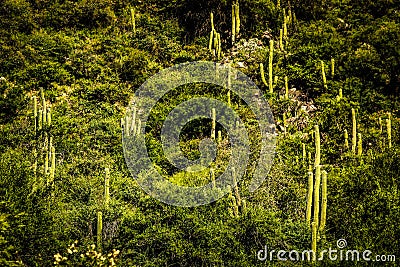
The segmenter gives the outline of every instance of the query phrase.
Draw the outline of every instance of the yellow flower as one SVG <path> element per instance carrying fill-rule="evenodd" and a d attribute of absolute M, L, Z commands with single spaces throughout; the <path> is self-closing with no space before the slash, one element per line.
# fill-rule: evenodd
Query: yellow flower
<path fill-rule="evenodd" d="M 72 254 L 72 250 L 71 249 L 67 249 L 67 252 L 70 254 Z"/>
<path fill-rule="evenodd" d="M 55 260 L 58 262 L 62 260 L 62 258 L 60 254 L 58 253 L 55 255 L 54 256 Z"/>
<path fill-rule="evenodd" d="M 92 249 L 95 249 L 95 245 L 93 243 L 91 246 Z"/>
<path fill-rule="evenodd" d="M 120 251 L 118 250 L 113 249 L 113 256 L 115 257 L 119 255 Z"/>

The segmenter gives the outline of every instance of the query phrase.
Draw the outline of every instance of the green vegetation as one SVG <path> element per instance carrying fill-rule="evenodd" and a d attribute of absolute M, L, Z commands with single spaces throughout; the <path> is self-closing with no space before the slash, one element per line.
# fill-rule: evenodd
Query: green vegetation
<path fill-rule="evenodd" d="M 337 1 L 213 0 L 135 1 L 77 0 L 56 1 L 4 0 L 0 7 L 0 212 L 0 266 L 250 266 L 281 265 L 278 261 L 262 262 L 254 255 L 266 245 L 273 250 L 335 249 L 337 239 L 346 239 L 349 249 L 370 250 L 375 254 L 400 255 L 400 198 L 399 97 L 400 75 L 400 15 L 398 2 L 393 0 L 361 1 Z M 154 199 L 141 189 L 129 172 L 124 159 L 121 138 L 123 132 L 138 136 L 143 133 L 151 160 L 160 174 L 177 184 L 191 186 L 216 180 L 224 172 L 232 153 L 226 131 L 215 119 L 194 120 L 185 126 L 180 137 L 181 150 L 189 160 L 200 158 L 199 144 L 202 139 L 211 137 L 217 141 L 218 155 L 209 168 L 191 172 L 179 171 L 164 155 L 160 137 L 163 122 L 171 110 L 184 101 L 197 96 L 211 97 L 226 102 L 242 119 L 249 135 L 251 152 L 244 177 L 231 176 L 238 182 L 225 197 L 209 205 L 191 208 L 169 206 Z M 172 90 L 159 101 L 145 124 L 138 118 L 137 111 L 127 108 L 136 90 L 148 78 L 162 69 L 181 63 L 201 60 L 227 63 L 249 76 L 260 88 L 269 102 L 276 121 L 277 145 L 274 163 L 263 185 L 253 193 L 247 191 L 260 150 L 257 120 L 247 105 L 230 89 L 236 78 L 229 72 L 228 89 L 206 84 L 185 85 Z M 338 265 L 327 260 L 316 265 Z M 208 107 L 214 118 L 216 109 Z"/>

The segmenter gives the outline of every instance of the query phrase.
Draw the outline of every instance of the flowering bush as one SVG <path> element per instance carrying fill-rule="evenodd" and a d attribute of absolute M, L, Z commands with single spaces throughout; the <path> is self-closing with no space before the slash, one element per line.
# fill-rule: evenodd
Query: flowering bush
<path fill-rule="evenodd" d="M 119 250 L 113 249 L 109 254 L 103 254 L 95 249 L 97 247 L 93 244 L 88 246 L 86 250 L 82 247 L 77 246 L 78 241 L 76 241 L 68 247 L 65 254 L 61 255 L 63 254 L 58 253 L 54 255 L 55 260 L 53 265 L 60 266 L 117 266 L 116 264 L 117 258 L 120 252 Z"/>

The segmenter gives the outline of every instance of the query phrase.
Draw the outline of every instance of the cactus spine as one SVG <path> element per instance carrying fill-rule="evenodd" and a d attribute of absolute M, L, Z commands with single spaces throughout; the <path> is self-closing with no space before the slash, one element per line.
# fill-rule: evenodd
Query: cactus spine
<path fill-rule="evenodd" d="M 331 58 L 331 74 L 332 80 L 334 78 L 335 72 L 335 59 L 333 58 Z"/>
<path fill-rule="evenodd" d="M 219 129 L 218 134 L 218 143 L 221 143 L 222 141 L 222 133 Z"/>
<path fill-rule="evenodd" d="M 356 116 L 356 113 L 354 108 L 352 108 L 352 151 L 355 156 L 356 152 L 356 148 L 357 134 Z"/>
<path fill-rule="evenodd" d="M 362 156 L 362 134 L 360 133 L 358 133 L 358 145 L 357 152 L 358 156 Z"/>
<path fill-rule="evenodd" d="M 324 169 L 322 172 L 322 197 L 321 212 L 320 229 L 321 231 L 325 228 L 326 222 L 327 201 L 327 173 Z"/>
<path fill-rule="evenodd" d="M 269 50 L 269 83 L 269 93 L 272 94 L 273 92 L 273 74 L 272 70 L 273 66 L 273 53 L 274 51 L 273 40 L 270 40 L 269 45 L 270 45 Z"/>
<path fill-rule="evenodd" d="M 316 167 L 320 165 L 320 139 L 319 126 L 317 125 L 315 125 L 315 150 L 316 148 L 315 157 L 315 162 L 314 166 Z"/>
<path fill-rule="evenodd" d="M 302 152 L 303 162 L 306 162 L 306 147 L 304 143 L 302 143 Z"/>
<path fill-rule="evenodd" d="M 105 206 L 108 207 L 110 199 L 110 172 L 109 168 L 105 168 Z"/>
<path fill-rule="evenodd" d="M 99 250 L 101 250 L 102 244 L 102 232 L 103 226 L 102 217 L 102 213 L 103 212 L 99 211 L 97 213 L 97 246 Z"/>
<path fill-rule="evenodd" d="M 306 216 L 306 220 L 307 224 L 309 224 L 311 220 L 312 208 L 313 189 L 313 174 L 312 172 L 308 172 L 308 186 L 307 203 Z"/>

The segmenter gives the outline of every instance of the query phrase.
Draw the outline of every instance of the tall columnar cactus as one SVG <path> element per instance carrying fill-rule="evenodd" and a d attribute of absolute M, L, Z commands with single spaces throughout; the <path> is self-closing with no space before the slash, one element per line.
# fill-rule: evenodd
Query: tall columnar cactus
<path fill-rule="evenodd" d="M 44 175 L 48 176 L 46 175 L 48 175 L 49 165 L 49 160 L 48 149 L 46 145 L 46 147 L 43 157 L 44 155 Z M 49 185 L 49 180 L 47 177 L 47 185 Z"/>
<path fill-rule="evenodd" d="M 306 217 L 306 221 L 308 226 L 311 220 L 312 211 L 313 193 L 313 172 L 308 172 L 308 187 L 307 202 Z"/>
<path fill-rule="evenodd" d="M 280 29 L 279 44 L 280 50 L 283 51 L 284 51 L 283 40 L 283 29 Z"/>
<path fill-rule="evenodd" d="M 139 136 L 141 132 L 141 119 L 138 119 L 138 122 L 136 130 L 136 136 Z"/>
<path fill-rule="evenodd" d="M 335 59 L 333 58 L 331 58 L 331 78 L 334 79 L 335 71 Z"/>
<path fill-rule="evenodd" d="M 231 15 L 232 25 L 231 29 L 232 33 L 232 45 L 234 45 L 240 30 L 240 20 L 239 7 L 239 3 L 240 2 L 236 1 L 232 3 L 231 10 L 232 14 Z"/>
<path fill-rule="evenodd" d="M 235 197 L 237 201 L 237 205 L 240 206 L 241 204 L 241 199 L 240 195 L 237 181 L 236 176 L 236 171 L 234 167 L 232 167 L 232 173 L 233 181 L 234 185 Z"/>
<path fill-rule="evenodd" d="M 131 125 L 130 132 L 134 135 L 136 132 L 136 120 L 137 108 L 135 107 L 133 107 L 132 117 L 130 125 Z"/>
<path fill-rule="evenodd" d="M 50 128 L 51 124 L 51 119 L 52 121 L 51 112 L 51 108 L 50 106 L 47 110 L 47 120 L 46 118 L 47 126 L 49 126 Z"/>
<path fill-rule="evenodd" d="M 296 25 L 297 21 L 296 15 L 295 12 L 292 12 L 292 25 Z"/>
<path fill-rule="evenodd" d="M 229 185 L 228 187 L 229 193 L 229 200 L 230 200 L 232 204 L 232 208 L 229 210 L 232 210 L 232 213 L 231 213 L 233 217 L 238 217 L 239 215 L 239 207 L 238 207 L 236 198 L 234 197 L 232 193 L 232 190 Z"/>
<path fill-rule="evenodd" d="M 320 202 L 319 204 L 320 193 L 321 173 L 321 166 L 319 165 L 315 167 L 315 175 L 314 194 L 314 208 L 313 223 L 314 221 L 317 225 L 318 227 L 319 219 L 319 214 Z"/>
<path fill-rule="evenodd" d="M 288 77 L 286 76 L 284 77 L 285 85 L 285 99 L 289 99 L 289 95 L 288 82 Z"/>
<path fill-rule="evenodd" d="M 241 210 L 242 214 L 245 214 L 247 211 L 247 203 L 245 199 L 242 199 L 241 204 Z"/>
<path fill-rule="evenodd" d="M 213 49 L 213 55 L 216 57 L 218 57 L 218 46 L 219 48 L 218 39 L 218 34 L 215 30 L 214 34 Z"/>
<path fill-rule="evenodd" d="M 211 137 L 214 141 L 216 137 L 216 109 L 214 108 L 212 108 L 212 122 Z"/>
<path fill-rule="evenodd" d="M 314 166 L 316 167 L 320 165 L 320 155 L 321 157 L 320 150 L 320 139 L 319 126 L 317 125 L 314 126 L 315 132 L 315 150 L 316 148 L 315 157 L 315 162 Z"/>
<path fill-rule="evenodd" d="M 356 152 L 357 131 L 356 116 L 356 112 L 354 108 L 352 108 L 352 152 L 355 156 Z"/>
<path fill-rule="evenodd" d="M 327 89 L 328 87 L 327 88 L 327 83 L 325 71 L 325 66 L 323 61 L 321 59 L 321 70 L 323 82 L 324 88 Z"/>
<path fill-rule="evenodd" d="M 344 142 L 346 150 L 347 149 L 349 149 L 349 143 L 348 138 L 349 138 L 347 129 L 345 129 L 344 132 L 344 138 L 345 142 Z"/>
<path fill-rule="evenodd" d="M 55 152 L 55 147 L 53 146 L 51 146 L 51 159 L 50 176 L 50 181 L 52 182 L 54 181 L 56 165 Z"/>
<path fill-rule="evenodd" d="M 125 117 L 125 124 L 124 122 L 125 134 L 126 136 L 130 136 L 130 124 L 129 111 L 128 111 Z"/>
<path fill-rule="evenodd" d="M 130 8 L 131 20 L 132 30 L 135 35 L 136 32 L 136 23 L 135 14 L 135 10 L 134 8 Z"/>
<path fill-rule="evenodd" d="M 213 168 L 210 168 L 210 175 L 213 187 L 214 188 L 216 187 L 215 174 L 215 172 Z"/>
<path fill-rule="evenodd" d="M 232 44 L 233 46 L 235 42 L 236 32 L 236 24 L 235 13 L 235 9 L 234 4 L 232 4 L 231 9 L 231 18 L 232 22 L 231 29 L 231 38 Z"/>
<path fill-rule="evenodd" d="M 38 121 L 37 119 L 38 115 L 37 108 L 37 100 L 36 96 L 34 96 L 32 97 L 33 105 L 34 125 L 35 135 L 37 132 L 37 125 Z"/>
<path fill-rule="evenodd" d="M 321 211 L 320 230 L 322 231 L 325 227 L 326 223 L 327 205 L 327 173 L 324 169 L 322 172 L 322 198 Z"/>
<path fill-rule="evenodd" d="M 47 110 L 46 106 L 46 102 L 44 94 L 44 91 L 42 87 L 40 91 L 41 92 L 42 108 L 42 126 L 45 127 L 46 123 L 47 116 L 46 111 Z"/>
<path fill-rule="evenodd" d="M 266 83 L 264 68 L 263 63 L 260 63 L 260 69 L 261 79 L 265 86 L 268 86 L 267 81 Z"/>
<path fill-rule="evenodd" d="M 102 247 L 102 232 L 103 228 L 102 213 L 103 212 L 99 211 L 97 213 L 97 246 L 100 251 Z"/>
<path fill-rule="evenodd" d="M 358 156 L 362 156 L 362 134 L 360 133 L 358 133 L 358 145 L 357 152 Z"/>
<path fill-rule="evenodd" d="M 104 197 L 105 206 L 108 207 L 110 199 L 110 172 L 109 168 L 105 168 L 105 198 Z"/>
<path fill-rule="evenodd" d="M 283 26 L 283 36 L 287 43 L 288 34 L 287 25 L 286 21 L 284 21 Z"/>
<path fill-rule="evenodd" d="M 217 33 L 217 43 L 218 41 L 217 50 L 217 59 L 219 60 L 221 58 L 222 48 L 221 38 L 220 33 Z"/>
<path fill-rule="evenodd" d="M 214 23 L 214 16 L 212 12 L 210 13 L 211 27 L 211 28 L 209 44 L 209 51 L 212 52 L 213 56 L 218 57 L 216 58 L 220 59 L 222 51 L 221 38 L 219 33 L 215 30 Z"/>
<path fill-rule="evenodd" d="M 235 4 L 235 16 L 236 24 L 235 22 L 236 30 L 236 35 L 238 35 L 240 31 L 241 22 L 240 21 L 239 5 L 239 1 L 237 0 Z"/>
<path fill-rule="evenodd" d="M 311 223 L 312 227 L 312 243 L 311 248 L 314 253 L 313 252 L 313 256 L 312 261 L 316 261 L 317 255 L 317 237 L 318 239 L 317 232 L 317 227 L 318 227 L 317 223 L 313 222 Z"/>
<path fill-rule="evenodd" d="M 392 146 L 392 142 L 391 125 L 391 115 L 392 114 L 388 113 L 388 118 L 386 120 L 387 131 L 388 145 L 390 149 Z"/>
<path fill-rule="evenodd" d="M 343 97 L 343 92 L 342 88 L 339 88 L 338 93 L 338 100 L 341 100 Z"/>
<path fill-rule="evenodd" d="M 212 12 L 210 13 L 211 29 L 210 35 L 209 46 L 209 51 L 212 52 L 213 46 L 214 34 L 215 30 L 214 25 L 214 17 Z"/>
<path fill-rule="evenodd" d="M 272 94 L 273 92 L 273 58 L 274 48 L 274 44 L 273 40 L 270 40 L 269 43 L 269 67 L 268 65 L 269 71 L 269 93 Z"/>

